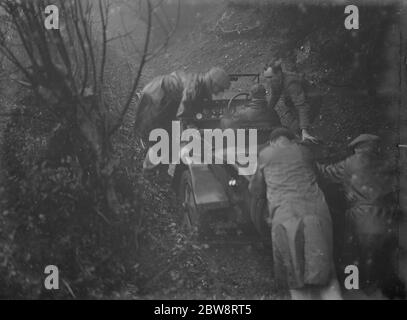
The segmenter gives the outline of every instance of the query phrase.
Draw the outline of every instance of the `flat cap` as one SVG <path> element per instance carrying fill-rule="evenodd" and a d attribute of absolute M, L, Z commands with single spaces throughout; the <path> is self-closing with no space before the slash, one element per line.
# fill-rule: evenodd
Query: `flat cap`
<path fill-rule="evenodd" d="M 373 141 L 378 141 L 380 138 L 378 136 L 370 134 L 361 134 L 351 142 L 350 142 L 348 146 L 352 148 L 353 148 L 360 144 L 361 143 Z"/>

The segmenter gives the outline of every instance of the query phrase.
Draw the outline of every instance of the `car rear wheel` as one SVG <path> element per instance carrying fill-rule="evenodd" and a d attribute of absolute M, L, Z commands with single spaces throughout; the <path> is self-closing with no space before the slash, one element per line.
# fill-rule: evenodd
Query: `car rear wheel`
<path fill-rule="evenodd" d="M 268 214 L 267 199 L 253 197 L 250 202 L 250 213 L 251 219 L 256 229 L 263 240 L 266 243 L 271 241 L 271 233 L 270 228 L 266 221 Z"/>
<path fill-rule="evenodd" d="M 181 176 L 178 193 L 181 208 L 183 217 L 183 226 L 188 233 L 195 233 L 199 235 L 203 232 L 204 228 L 203 223 L 203 217 L 202 213 L 198 208 L 195 199 L 193 191 L 191 173 L 186 169 Z"/>

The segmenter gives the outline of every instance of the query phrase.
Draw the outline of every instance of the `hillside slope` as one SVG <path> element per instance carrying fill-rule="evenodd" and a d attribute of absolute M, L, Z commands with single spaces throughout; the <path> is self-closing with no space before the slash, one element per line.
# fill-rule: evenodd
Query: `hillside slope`
<path fill-rule="evenodd" d="M 27 158 L 41 154 L 42 137 L 54 130 L 37 110 L 31 98 L 17 86 L 2 80 L 0 101 L 5 112 L 22 108 L 33 113 L 27 117 L 0 117 L 0 135 L 2 162 L 0 166 L 0 231 L 0 296 L 26 298 L 117 298 L 286 299 L 287 293 L 277 289 L 273 277 L 271 250 L 226 221 L 217 221 L 214 238 L 199 241 L 187 236 L 182 227 L 182 215 L 166 176 L 145 177 L 140 173 L 144 152 L 134 134 L 134 110 L 130 112 L 118 135 L 114 137 L 115 154 L 120 161 L 116 174 L 118 194 L 133 201 L 125 208 L 141 210 L 136 219 L 126 222 L 125 229 L 115 230 L 117 234 L 129 236 L 111 241 L 97 232 L 95 238 L 109 244 L 107 253 L 99 242 L 91 241 L 82 252 L 68 238 L 79 239 L 87 243 L 93 227 L 82 217 L 94 211 L 80 205 L 74 210 L 65 191 L 32 176 L 30 172 L 33 167 Z M 142 73 L 142 86 L 155 76 L 179 69 L 189 72 L 205 71 L 216 64 L 230 72 L 261 72 L 265 63 L 277 56 L 283 58 L 285 69 L 304 72 L 308 80 L 320 90 L 323 98 L 321 112 L 313 124 L 314 133 L 325 141 L 320 158 L 327 161 L 341 158 L 350 151 L 345 147 L 351 139 L 363 132 L 377 133 L 385 139 L 389 155 L 398 156 L 394 147 L 398 139 L 398 103 L 397 88 L 399 71 L 397 9 L 390 7 L 361 7 L 361 31 L 349 32 L 343 26 L 343 7 L 274 4 L 280 0 L 182 0 L 181 22 L 167 50 L 150 62 Z M 109 82 L 106 102 L 112 108 L 127 98 L 128 88 L 138 64 L 133 42 L 123 46 L 112 40 L 106 66 L 106 78 Z M 62 266 L 68 284 L 53 297 L 41 286 L 43 264 L 50 256 Z M 133 40 L 143 42 L 143 28 L 136 28 L 141 21 L 125 6 L 126 19 L 131 22 L 129 30 L 138 30 Z M 343 213 L 336 192 L 328 195 L 333 217 L 340 217 Z M 11 171 L 22 163 L 27 180 L 15 180 Z M 120 31 L 120 16 L 112 16 L 112 28 Z M 47 187 L 42 200 L 38 201 L 37 192 L 43 192 L 34 182 Z M 160 44 L 160 30 L 154 29 L 153 45 Z M 27 184 L 33 192 L 32 200 L 24 194 Z M 83 194 L 80 188 L 71 193 L 80 200 Z M 80 225 L 80 230 L 72 232 L 66 225 Z M 52 223 L 42 223 L 44 211 Z M 90 217 L 98 223 L 106 223 L 98 216 Z M 20 200 L 24 200 L 25 207 L 19 207 Z M 47 228 L 53 232 L 38 232 Z M 41 175 L 48 182 L 53 180 Z M 12 179 L 4 179 L 7 173 Z M 16 229 L 21 237 L 15 237 Z"/>

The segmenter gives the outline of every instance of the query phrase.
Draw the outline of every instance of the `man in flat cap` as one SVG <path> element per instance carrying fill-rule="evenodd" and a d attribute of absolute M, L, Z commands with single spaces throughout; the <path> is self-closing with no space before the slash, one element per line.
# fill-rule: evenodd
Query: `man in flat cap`
<path fill-rule="evenodd" d="M 309 131 L 311 123 L 311 109 L 308 100 L 307 93 L 305 87 L 305 81 L 303 76 L 293 72 L 283 71 L 282 67 L 282 63 L 280 59 L 276 59 L 267 65 L 264 72 L 264 76 L 270 87 L 271 91 L 271 98 L 269 102 L 269 109 L 274 110 L 280 100 L 285 105 L 281 108 L 284 114 L 279 115 L 281 119 L 288 117 L 293 119 L 289 125 L 293 131 L 300 131 L 303 140 L 310 140 L 316 143 L 317 139 L 310 134 Z"/>
<path fill-rule="evenodd" d="M 333 182 L 340 183 L 344 189 L 348 207 L 345 217 L 345 254 L 343 258 L 346 264 L 357 264 L 361 281 L 360 288 L 371 293 L 377 289 L 384 274 L 383 264 L 388 263 L 384 247 L 387 241 L 391 238 L 393 230 L 393 210 L 387 200 L 393 190 L 392 178 L 379 151 L 379 137 L 371 134 L 362 134 L 352 141 L 348 146 L 354 149 L 354 154 L 339 163 L 327 165 L 318 164 L 317 166 L 322 176 Z"/>
<path fill-rule="evenodd" d="M 289 289 L 292 299 L 341 299 L 340 287 L 337 281 L 333 260 L 332 237 L 332 223 L 328 207 L 323 193 L 319 187 L 317 181 L 313 156 L 308 148 L 296 142 L 294 133 L 284 128 L 278 128 L 271 133 L 269 145 L 260 151 L 257 170 L 250 183 L 249 190 L 254 197 L 262 197 L 267 196 L 272 239 L 274 270 L 276 281 Z"/>

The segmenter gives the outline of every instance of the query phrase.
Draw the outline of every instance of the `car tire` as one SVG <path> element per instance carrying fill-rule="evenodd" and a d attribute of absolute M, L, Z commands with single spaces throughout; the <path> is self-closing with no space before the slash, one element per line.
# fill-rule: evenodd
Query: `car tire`
<path fill-rule="evenodd" d="M 268 212 L 267 199 L 253 197 L 250 202 L 250 214 L 252 222 L 256 229 L 259 234 L 265 243 L 272 241 L 271 240 L 271 232 L 270 227 L 266 220 L 267 215 L 268 217 Z"/>

